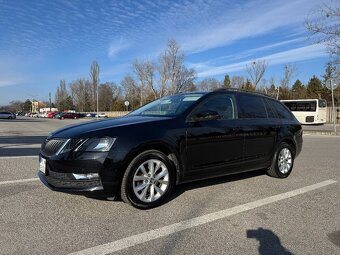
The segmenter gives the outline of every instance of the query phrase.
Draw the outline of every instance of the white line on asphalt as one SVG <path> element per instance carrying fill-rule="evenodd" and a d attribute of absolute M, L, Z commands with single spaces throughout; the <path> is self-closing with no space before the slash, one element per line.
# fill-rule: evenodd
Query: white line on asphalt
<path fill-rule="evenodd" d="M 36 155 L 32 156 L 33 155 L 29 156 L 2 156 L 4 157 L 0 156 L 0 160 L 3 159 L 14 159 L 29 158 L 38 158 L 38 156 Z"/>
<path fill-rule="evenodd" d="M 3 181 L 0 182 L 0 185 L 10 184 L 21 183 L 36 181 L 40 180 L 38 179 L 40 178 L 31 178 L 27 179 L 21 179 L 17 180 Z"/>
<path fill-rule="evenodd" d="M 205 224 L 221 219 L 246 211 L 292 197 L 308 192 L 318 189 L 337 182 L 334 180 L 327 180 L 322 182 L 277 195 L 272 196 L 248 203 L 212 213 L 187 220 L 142 233 L 131 236 L 108 243 L 96 246 L 76 252 L 69 254 L 70 255 L 103 255 L 115 252 L 159 238 L 167 236 L 175 233 L 181 231 Z"/>

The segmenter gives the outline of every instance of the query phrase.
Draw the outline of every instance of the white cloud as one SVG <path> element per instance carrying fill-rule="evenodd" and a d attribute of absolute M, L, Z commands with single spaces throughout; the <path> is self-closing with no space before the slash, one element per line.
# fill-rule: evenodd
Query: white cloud
<path fill-rule="evenodd" d="M 15 80 L 0 80 L 0 87 L 10 86 L 14 85 L 17 85 L 19 82 Z"/>
<path fill-rule="evenodd" d="M 322 57 L 327 56 L 325 46 L 317 44 L 307 46 L 293 49 L 265 56 L 260 57 L 257 59 L 265 59 L 268 63 L 268 65 L 274 65 L 286 63 L 292 63 L 300 61 L 318 58 Z M 230 73 L 238 71 L 245 70 L 246 66 L 252 59 L 248 59 L 248 60 L 227 65 L 216 66 L 212 66 L 208 67 L 205 63 L 205 68 L 200 70 L 198 73 L 198 77 L 205 77 L 224 74 L 226 73 Z M 197 66 L 201 66 L 198 62 Z"/>
<path fill-rule="evenodd" d="M 131 47 L 131 43 L 123 39 L 119 39 L 119 40 L 111 42 L 111 43 L 108 50 L 108 57 L 112 59 L 116 57 L 120 52 L 125 50 Z"/>
<path fill-rule="evenodd" d="M 282 1 L 253 1 L 245 4 L 233 6 L 227 10 L 226 15 L 217 15 L 216 21 L 203 23 L 198 21 L 198 26 L 188 27 L 180 36 L 180 41 L 186 51 L 193 52 L 200 52 L 214 48 L 224 46 L 235 42 L 241 39 L 249 38 L 273 32 L 277 29 L 303 23 L 306 15 L 313 6 L 311 6 L 309 0 L 291 1 Z M 194 17 L 188 15 L 189 19 Z"/>

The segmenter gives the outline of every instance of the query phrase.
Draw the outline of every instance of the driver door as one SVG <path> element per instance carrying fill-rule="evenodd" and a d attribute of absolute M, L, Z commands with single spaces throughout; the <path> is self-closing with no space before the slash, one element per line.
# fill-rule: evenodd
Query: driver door
<path fill-rule="evenodd" d="M 237 165 L 241 163 L 243 156 L 244 137 L 237 115 L 236 101 L 233 95 L 227 93 L 214 95 L 208 98 L 197 107 L 193 111 L 187 118 L 187 133 L 186 168 L 185 175 L 191 178 L 195 178 L 194 176 L 205 178 L 206 177 L 224 174 L 234 171 Z M 202 116 L 210 112 L 217 112 L 220 118 L 216 119 L 202 118 L 197 118 L 197 116 Z"/>

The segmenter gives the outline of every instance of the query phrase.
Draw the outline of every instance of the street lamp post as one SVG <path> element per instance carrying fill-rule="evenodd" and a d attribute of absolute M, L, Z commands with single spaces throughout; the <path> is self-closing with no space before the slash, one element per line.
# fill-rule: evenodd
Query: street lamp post
<path fill-rule="evenodd" d="M 335 121 L 336 117 L 335 109 L 334 100 L 334 85 L 335 85 L 337 84 L 333 84 L 332 80 L 330 80 L 331 91 L 332 99 L 332 108 L 333 122 L 333 126 L 335 136 L 336 134 L 336 119 Z"/>

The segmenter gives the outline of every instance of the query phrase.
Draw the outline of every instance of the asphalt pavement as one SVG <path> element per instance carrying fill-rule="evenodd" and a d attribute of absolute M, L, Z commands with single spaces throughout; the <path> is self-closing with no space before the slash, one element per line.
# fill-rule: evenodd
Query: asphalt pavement
<path fill-rule="evenodd" d="M 167 203 L 157 208 L 144 211 L 136 209 L 120 201 L 108 201 L 54 192 L 50 191 L 37 180 L 38 154 L 40 144 L 47 134 L 57 128 L 87 120 L 56 120 L 21 118 L 14 121 L 0 121 L 0 254 L 200 254 L 340 254 L 340 136 L 335 136 L 308 134 L 304 135 L 304 145 L 301 155 L 296 159 L 294 169 L 289 178 L 283 180 L 269 177 L 260 171 L 185 184 L 177 187 Z"/>

